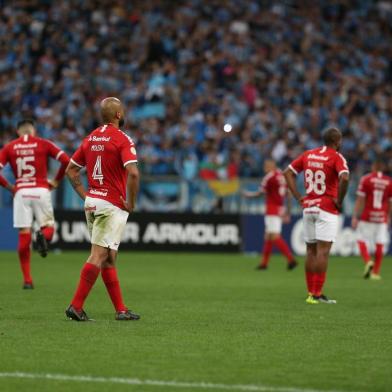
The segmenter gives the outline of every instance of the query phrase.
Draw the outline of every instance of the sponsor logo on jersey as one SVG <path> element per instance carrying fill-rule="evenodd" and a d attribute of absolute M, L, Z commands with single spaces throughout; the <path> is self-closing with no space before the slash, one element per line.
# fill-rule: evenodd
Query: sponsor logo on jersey
<path fill-rule="evenodd" d="M 322 156 L 314 154 L 310 154 L 308 157 L 308 159 L 312 159 L 324 161 L 328 161 L 329 159 L 330 158 L 326 156 Z"/>
<path fill-rule="evenodd" d="M 90 194 L 100 196 L 105 196 L 103 197 L 107 196 L 108 192 L 107 190 L 102 190 L 90 189 L 89 192 Z"/>
<path fill-rule="evenodd" d="M 111 138 L 111 137 L 100 136 L 100 137 L 93 135 L 95 136 L 90 136 L 88 140 L 88 141 L 99 142 L 109 142 Z"/>
<path fill-rule="evenodd" d="M 380 186 L 384 186 L 382 185 L 386 186 L 389 185 L 389 180 L 377 178 L 375 177 L 374 177 L 370 179 L 370 183 L 371 182 L 375 183 L 375 186 L 379 185 Z"/>
<path fill-rule="evenodd" d="M 35 143 L 25 144 L 20 144 L 18 143 L 13 145 L 13 149 L 15 150 L 16 149 L 23 149 L 32 148 L 36 148 L 38 147 L 38 143 L 36 141 Z"/>

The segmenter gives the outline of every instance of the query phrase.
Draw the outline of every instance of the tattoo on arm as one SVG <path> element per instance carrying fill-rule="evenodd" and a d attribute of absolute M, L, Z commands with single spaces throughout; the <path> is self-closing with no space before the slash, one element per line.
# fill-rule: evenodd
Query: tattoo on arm
<path fill-rule="evenodd" d="M 73 177 L 68 178 L 70 179 L 71 184 L 75 190 L 80 186 L 82 185 L 81 179 L 79 174 L 75 174 L 75 176 Z"/>

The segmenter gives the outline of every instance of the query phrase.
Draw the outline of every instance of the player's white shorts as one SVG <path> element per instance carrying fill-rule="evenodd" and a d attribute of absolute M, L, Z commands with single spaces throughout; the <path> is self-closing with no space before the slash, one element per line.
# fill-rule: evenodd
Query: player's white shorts
<path fill-rule="evenodd" d="M 91 197 L 86 197 L 85 202 L 85 211 L 88 229 L 90 234 L 91 243 L 107 248 L 118 250 L 128 217 L 128 212 L 117 207 L 105 200 Z"/>
<path fill-rule="evenodd" d="M 384 244 L 384 245 L 388 243 L 388 228 L 386 223 L 373 223 L 365 221 L 359 221 L 356 233 L 357 233 L 357 240 L 366 242 L 370 246 L 376 244 Z"/>
<path fill-rule="evenodd" d="M 39 227 L 50 226 L 54 226 L 54 215 L 50 191 L 46 188 L 22 188 L 17 191 L 14 197 L 13 206 L 13 212 L 14 228 L 30 228 L 33 224 L 33 218 L 38 223 Z"/>
<path fill-rule="evenodd" d="M 282 219 L 280 216 L 274 215 L 265 215 L 264 221 L 265 225 L 265 233 L 281 234 L 282 228 Z"/>
<path fill-rule="evenodd" d="M 304 238 L 306 243 L 314 243 L 318 241 L 335 242 L 337 234 L 339 221 L 338 219 L 338 215 L 327 212 L 317 207 L 310 207 L 303 210 Z"/>

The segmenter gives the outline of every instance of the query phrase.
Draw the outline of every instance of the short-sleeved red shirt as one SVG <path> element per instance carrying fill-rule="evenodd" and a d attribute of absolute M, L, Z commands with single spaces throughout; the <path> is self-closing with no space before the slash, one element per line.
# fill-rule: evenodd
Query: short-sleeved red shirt
<path fill-rule="evenodd" d="M 137 162 L 136 148 L 131 138 L 122 131 L 111 124 L 106 124 L 94 130 L 89 136 L 87 136 L 70 160 L 79 167 L 86 167 L 88 182 L 88 196 L 106 200 L 119 208 L 124 209 L 121 198 L 126 199 L 126 192 L 127 172 L 125 168 L 127 164 Z"/>
<path fill-rule="evenodd" d="M 321 209 L 334 214 L 339 214 L 334 202 L 338 195 L 339 176 L 344 173 L 348 173 L 349 171 L 345 158 L 338 152 L 334 149 L 325 146 L 306 151 L 288 166 L 296 175 L 304 171 L 304 178 L 306 194 L 303 204 L 305 208 L 315 206 Z"/>
<path fill-rule="evenodd" d="M 360 219 L 361 220 L 374 223 L 383 223 L 387 222 L 387 217 L 389 208 L 389 204 L 392 199 L 392 178 L 380 172 L 374 172 L 361 177 L 357 191 L 357 195 L 365 198 L 365 205 L 362 213 Z"/>
<path fill-rule="evenodd" d="M 48 158 L 52 158 L 57 160 L 65 153 L 53 143 L 45 139 L 29 135 L 24 135 L 9 143 L 4 147 L 0 153 L 0 168 L 4 167 L 9 162 L 15 177 L 16 190 L 23 188 L 34 188 L 38 187 L 49 188 L 47 176 L 48 168 Z"/>
<path fill-rule="evenodd" d="M 281 171 L 277 169 L 270 172 L 266 174 L 262 180 L 261 184 L 260 189 L 265 195 L 266 210 L 265 215 L 276 215 L 280 216 L 284 213 L 285 207 L 284 208 L 285 199 L 287 192 L 287 185 L 284 177 Z"/>

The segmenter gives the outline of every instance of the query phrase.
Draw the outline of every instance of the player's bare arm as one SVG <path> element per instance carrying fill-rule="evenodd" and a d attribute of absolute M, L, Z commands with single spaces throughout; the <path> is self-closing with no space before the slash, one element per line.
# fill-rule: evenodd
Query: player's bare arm
<path fill-rule="evenodd" d="M 345 172 L 340 175 L 339 179 L 338 196 L 336 202 L 336 206 L 339 211 L 341 212 L 344 199 L 347 193 L 349 182 L 349 173 Z"/>
<path fill-rule="evenodd" d="M 81 167 L 78 166 L 70 162 L 66 170 L 66 174 L 71 184 L 74 189 L 83 200 L 85 200 L 86 196 L 86 191 L 81 180 L 80 173 Z"/>
<path fill-rule="evenodd" d="M 356 229 L 358 225 L 359 218 L 361 215 L 365 205 L 365 197 L 363 196 L 358 195 L 355 202 L 353 211 L 352 220 L 351 224 L 353 229 Z"/>
<path fill-rule="evenodd" d="M 242 194 L 244 197 L 249 198 L 256 198 L 261 196 L 265 193 L 261 190 L 257 190 L 259 191 L 250 192 L 252 191 L 243 191 Z"/>
<path fill-rule="evenodd" d="M 285 223 L 289 223 L 291 218 L 292 199 L 291 195 L 288 193 L 286 197 L 286 210 L 283 216 L 283 222 Z"/>
<path fill-rule="evenodd" d="M 13 194 L 15 193 L 15 187 L 12 183 L 11 185 L 0 173 L 0 186 L 4 187 L 6 189 Z"/>
<path fill-rule="evenodd" d="M 126 210 L 130 213 L 134 211 L 136 204 L 137 195 L 139 188 L 139 183 L 140 177 L 138 168 L 136 163 L 130 163 L 125 166 L 128 173 L 127 188 L 127 201 L 123 200 L 123 204 Z"/>
<path fill-rule="evenodd" d="M 286 180 L 288 188 L 295 199 L 300 203 L 302 202 L 303 197 L 299 191 L 298 192 L 296 181 L 296 175 L 289 167 L 284 170 L 283 174 Z"/>

